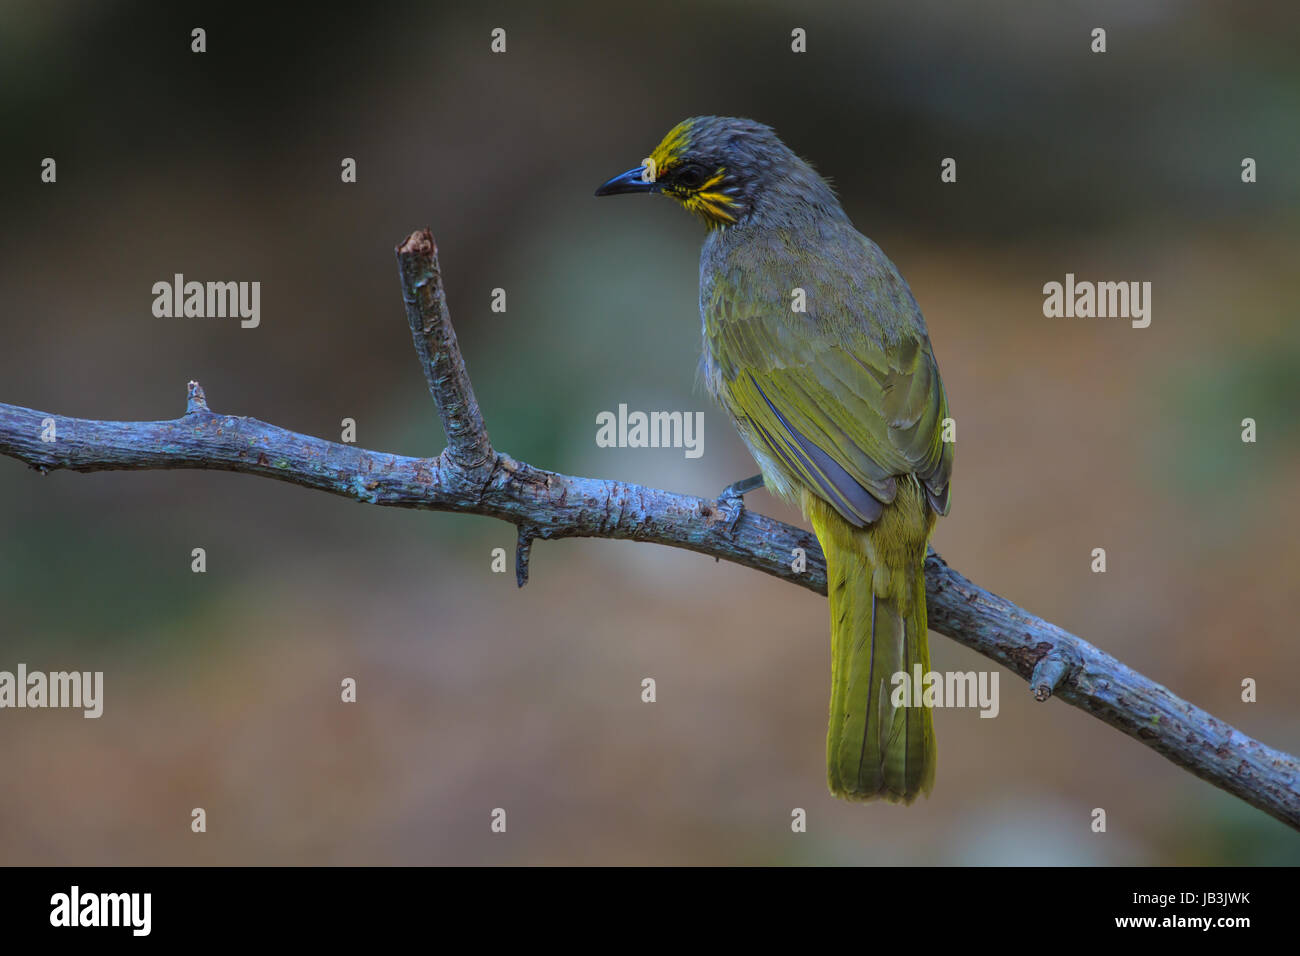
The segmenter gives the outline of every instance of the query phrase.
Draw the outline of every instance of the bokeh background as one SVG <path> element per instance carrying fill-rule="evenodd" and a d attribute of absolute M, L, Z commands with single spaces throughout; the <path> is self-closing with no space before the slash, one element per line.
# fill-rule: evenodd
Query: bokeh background
<path fill-rule="evenodd" d="M 926 315 L 959 427 L 953 505 L 934 542 L 953 567 L 1090 641 L 1269 745 L 1300 752 L 1300 647 L 1293 622 L 1300 553 L 1298 388 L 1300 9 L 1291 3 L 647 3 L 248 5 L 5 0 L 0 15 L 0 401 L 83 418 L 162 419 L 182 413 L 187 379 L 204 383 L 212 408 L 335 439 L 349 416 L 364 447 L 431 456 L 444 442 L 402 316 L 393 246 L 425 224 L 438 236 L 451 310 L 495 446 L 536 466 L 708 495 L 754 470 L 741 444 L 696 380 L 698 224 L 663 200 L 591 198 L 596 184 L 638 162 L 677 119 L 708 112 L 763 119 L 835 182 L 853 220 L 899 264 Z M 0 668 L 105 670 L 105 716 L 93 722 L 72 711 L 0 712 L 0 863 L 1202 864 L 1300 862 L 1300 836 L 1075 709 L 1032 701 L 1022 681 L 1003 671 L 1000 717 L 938 711 L 940 762 L 934 796 L 909 808 L 839 804 L 824 789 L 829 624 L 822 597 L 698 555 L 624 542 L 539 542 L 528 588 L 490 570 L 491 548 L 513 548 L 513 528 L 485 519 L 380 509 L 249 476 L 184 471 L 42 475 L 0 459 Z M 261 280 L 263 323 L 153 317 L 151 285 L 178 272 L 200 280 Z M 706 451 L 597 449 L 594 415 L 624 402 L 634 409 L 704 410 Z M 1042 317 L 1042 287 L 1065 276 L 1153 282 L 1153 323 Z M 935 667 L 979 670 L 997 666 L 934 634 Z M 749 506 L 799 521 L 763 492 Z M 342 677 L 358 679 L 359 703 L 339 703 Z M 809 833 L 790 833 L 791 807 L 808 809 Z M 57 185 L 38 182 L 43 157 L 58 159 Z M 341 158 L 358 159 L 359 183 L 340 183 Z M 1107 548 L 1109 573 L 1089 572 L 1092 548 Z M 191 548 L 207 548 L 208 573 L 190 573 Z M 508 809 L 508 834 L 488 831 L 494 807 Z M 808 30 L 808 53 L 790 53 L 791 28 Z M 208 810 L 208 834 L 189 832 L 194 806 Z M 189 52 L 192 27 L 207 29 L 208 53 Z M 958 183 L 940 183 L 939 162 L 957 158 Z M 1108 810 L 1108 833 L 1089 831 L 1091 808 Z M 1109 53 L 1089 52 L 1095 26 L 1107 28 Z M 1259 681 L 1259 702 L 1240 702 L 1242 678 Z M 1258 184 L 1240 182 L 1244 156 L 1258 160 Z M 507 29 L 507 53 L 489 52 L 492 28 Z M 640 702 L 644 676 L 658 680 L 658 703 Z M 1258 444 L 1239 440 L 1245 416 L 1258 420 Z M 494 287 L 507 289 L 508 312 L 489 310 Z"/>

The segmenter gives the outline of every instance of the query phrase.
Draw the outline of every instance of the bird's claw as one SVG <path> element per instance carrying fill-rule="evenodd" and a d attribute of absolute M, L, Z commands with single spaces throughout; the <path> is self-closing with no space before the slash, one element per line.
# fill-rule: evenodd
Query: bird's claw
<path fill-rule="evenodd" d="M 763 486 L 763 476 L 759 474 L 733 483 L 724 488 L 717 499 L 718 510 L 727 512 L 730 516 L 726 522 L 727 534 L 734 534 L 735 528 L 745 510 L 744 495 Z"/>

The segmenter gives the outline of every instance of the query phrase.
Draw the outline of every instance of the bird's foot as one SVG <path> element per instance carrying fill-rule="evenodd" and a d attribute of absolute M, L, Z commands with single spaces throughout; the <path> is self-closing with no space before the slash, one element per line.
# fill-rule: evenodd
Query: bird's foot
<path fill-rule="evenodd" d="M 718 497 L 717 504 L 719 509 L 730 515 L 726 522 L 726 526 L 729 534 L 734 534 L 735 527 L 744 512 L 744 496 L 748 493 L 764 486 L 764 480 L 762 475 L 758 474 L 731 484 L 724 488 Z"/>

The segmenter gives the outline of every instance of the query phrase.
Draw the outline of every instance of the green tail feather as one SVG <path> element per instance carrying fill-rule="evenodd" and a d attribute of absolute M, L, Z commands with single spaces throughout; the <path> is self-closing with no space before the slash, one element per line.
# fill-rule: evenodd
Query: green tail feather
<path fill-rule="evenodd" d="M 826 505 L 807 508 L 827 560 L 832 632 L 832 689 L 827 747 L 829 789 L 837 797 L 852 800 L 883 800 L 908 803 L 931 789 L 935 775 L 936 753 L 931 710 L 922 706 L 894 707 L 895 673 L 911 676 L 915 665 L 929 671 L 923 558 L 933 519 L 907 497 L 887 509 L 879 522 L 864 531 L 853 527 Z"/>

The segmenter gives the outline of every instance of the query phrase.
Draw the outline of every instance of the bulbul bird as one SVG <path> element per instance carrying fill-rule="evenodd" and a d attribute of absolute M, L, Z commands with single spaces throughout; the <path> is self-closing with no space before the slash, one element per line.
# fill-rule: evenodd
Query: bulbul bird
<path fill-rule="evenodd" d="M 827 752 L 829 789 L 838 798 L 909 803 L 932 788 L 937 754 L 930 708 L 896 696 L 894 675 L 930 672 L 923 561 L 936 518 L 949 510 L 953 443 L 942 439 L 948 406 L 925 323 L 907 283 L 877 245 L 855 229 L 826 181 L 779 139 L 771 128 L 747 119 L 708 116 L 688 119 L 675 126 L 640 165 L 602 184 L 595 194 L 658 193 L 669 196 L 703 220 L 708 230 L 701 253 L 700 288 L 704 378 L 761 468 L 761 475 L 729 487 L 722 497 L 734 500 L 760 484 L 802 508 L 826 555 L 831 622 L 831 692 Z"/>

